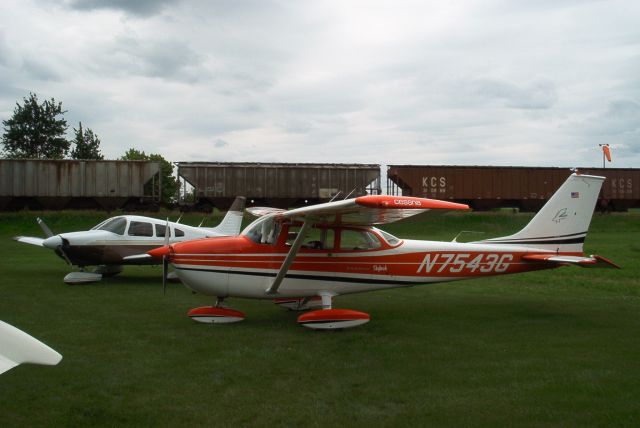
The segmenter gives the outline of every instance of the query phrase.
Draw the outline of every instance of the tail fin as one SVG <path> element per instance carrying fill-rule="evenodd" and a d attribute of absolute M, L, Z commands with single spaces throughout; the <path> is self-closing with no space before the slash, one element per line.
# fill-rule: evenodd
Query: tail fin
<path fill-rule="evenodd" d="M 582 253 L 583 244 L 586 237 L 600 189 L 606 177 L 583 175 L 573 173 L 564 183 L 527 225 L 520 231 L 513 235 L 485 240 L 483 243 L 514 245 L 550 250 L 558 252 Z"/>
<path fill-rule="evenodd" d="M 243 218 L 243 214 L 246 201 L 246 198 L 242 196 L 237 196 L 228 212 L 218 226 L 211 228 L 207 228 L 208 231 L 225 236 L 234 236 L 239 234 Z"/>

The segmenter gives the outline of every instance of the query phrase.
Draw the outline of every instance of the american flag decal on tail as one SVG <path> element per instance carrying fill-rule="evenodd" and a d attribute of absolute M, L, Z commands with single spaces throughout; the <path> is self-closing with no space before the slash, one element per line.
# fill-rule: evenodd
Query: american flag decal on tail
<path fill-rule="evenodd" d="M 580 197 L 579 192 L 571 192 L 571 198 L 578 198 Z"/>

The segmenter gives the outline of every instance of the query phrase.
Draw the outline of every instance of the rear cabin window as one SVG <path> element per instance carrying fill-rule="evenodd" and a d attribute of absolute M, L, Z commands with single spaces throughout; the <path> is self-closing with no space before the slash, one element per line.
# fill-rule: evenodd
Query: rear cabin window
<path fill-rule="evenodd" d="M 128 235 L 133 236 L 153 237 L 153 228 L 151 223 L 142 222 L 136 221 L 131 221 L 129 228 Z"/>
<path fill-rule="evenodd" d="M 158 237 L 162 237 L 163 239 L 165 235 L 166 225 L 155 224 L 156 236 Z M 169 233 L 171 233 L 170 231 Z"/>
<path fill-rule="evenodd" d="M 185 236 L 185 232 L 183 230 L 176 228 L 174 229 L 175 233 L 175 237 L 181 237 Z"/>
<path fill-rule="evenodd" d="M 353 230 L 346 229 L 341 231 L 340 248 L 342 250 L 352 251 L 357 250 L 372 250 L 381 247 L 381 244 L 377 237 L 372 233 L 367 231 Z"/>
<path fill-rule="evenodd" d="M 120 218 L 115 218 L 109 221 L 103 222 L 96 230 L 103 230 L 111 232 L 120 235 L 124 235 L 127 223 L 126 218 L 118 217 Z"/>

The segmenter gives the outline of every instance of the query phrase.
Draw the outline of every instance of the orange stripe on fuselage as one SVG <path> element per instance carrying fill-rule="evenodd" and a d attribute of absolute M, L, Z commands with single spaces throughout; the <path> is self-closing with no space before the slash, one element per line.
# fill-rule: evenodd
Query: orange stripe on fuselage
<path fill-rule="evenodd" d="M 297 257 L 289 271 L 307 273 L 320 273 L 351 274 L 372 276 L 433 277 L 478 277 L 502 274 L 518 273 L 527 271 L 552 268 L 548 263 L 539 263 L 522 260 L 522 256 L 531 253 L 465 252 L 412 252 L 414 253 L 391 254 L 379 256 L 373 255 L 355 255 L 347 257 L 343 254 L 339 257 L 327 255 L 306 256 L 302 254 Z M 271 271 L 278 270 L 285 258 L 285 254 L 274 255 L 240 254 L 187 254 L 183 255 L 175 254 L 171 262 L 183 266 L 258 270 Z"/>

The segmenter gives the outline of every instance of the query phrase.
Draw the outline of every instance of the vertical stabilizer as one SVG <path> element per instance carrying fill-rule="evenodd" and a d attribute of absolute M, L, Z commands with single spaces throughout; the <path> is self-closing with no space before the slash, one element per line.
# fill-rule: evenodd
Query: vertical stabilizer
<path fill-rule="evenodd" d="M 246 198 L 242 196 L 237 196 L 228 212 L 218 226 L 211 228 L 207 228 L 208 231 L 213 232 L 222 236 L 234 236 L 239 234 L 241 227 L 246 200 Z"/>
<path fill-rule="evenodd" d="M 541 249 L 545 249 L 565 253 L 582 253 L 583 246 L 601 187 L 605 177 L 584 175 L 573 173 L 562 185 L 527 225 L 520 231 L 513 235 L 485 240 L 484 243 L 526 246 Z"/>

